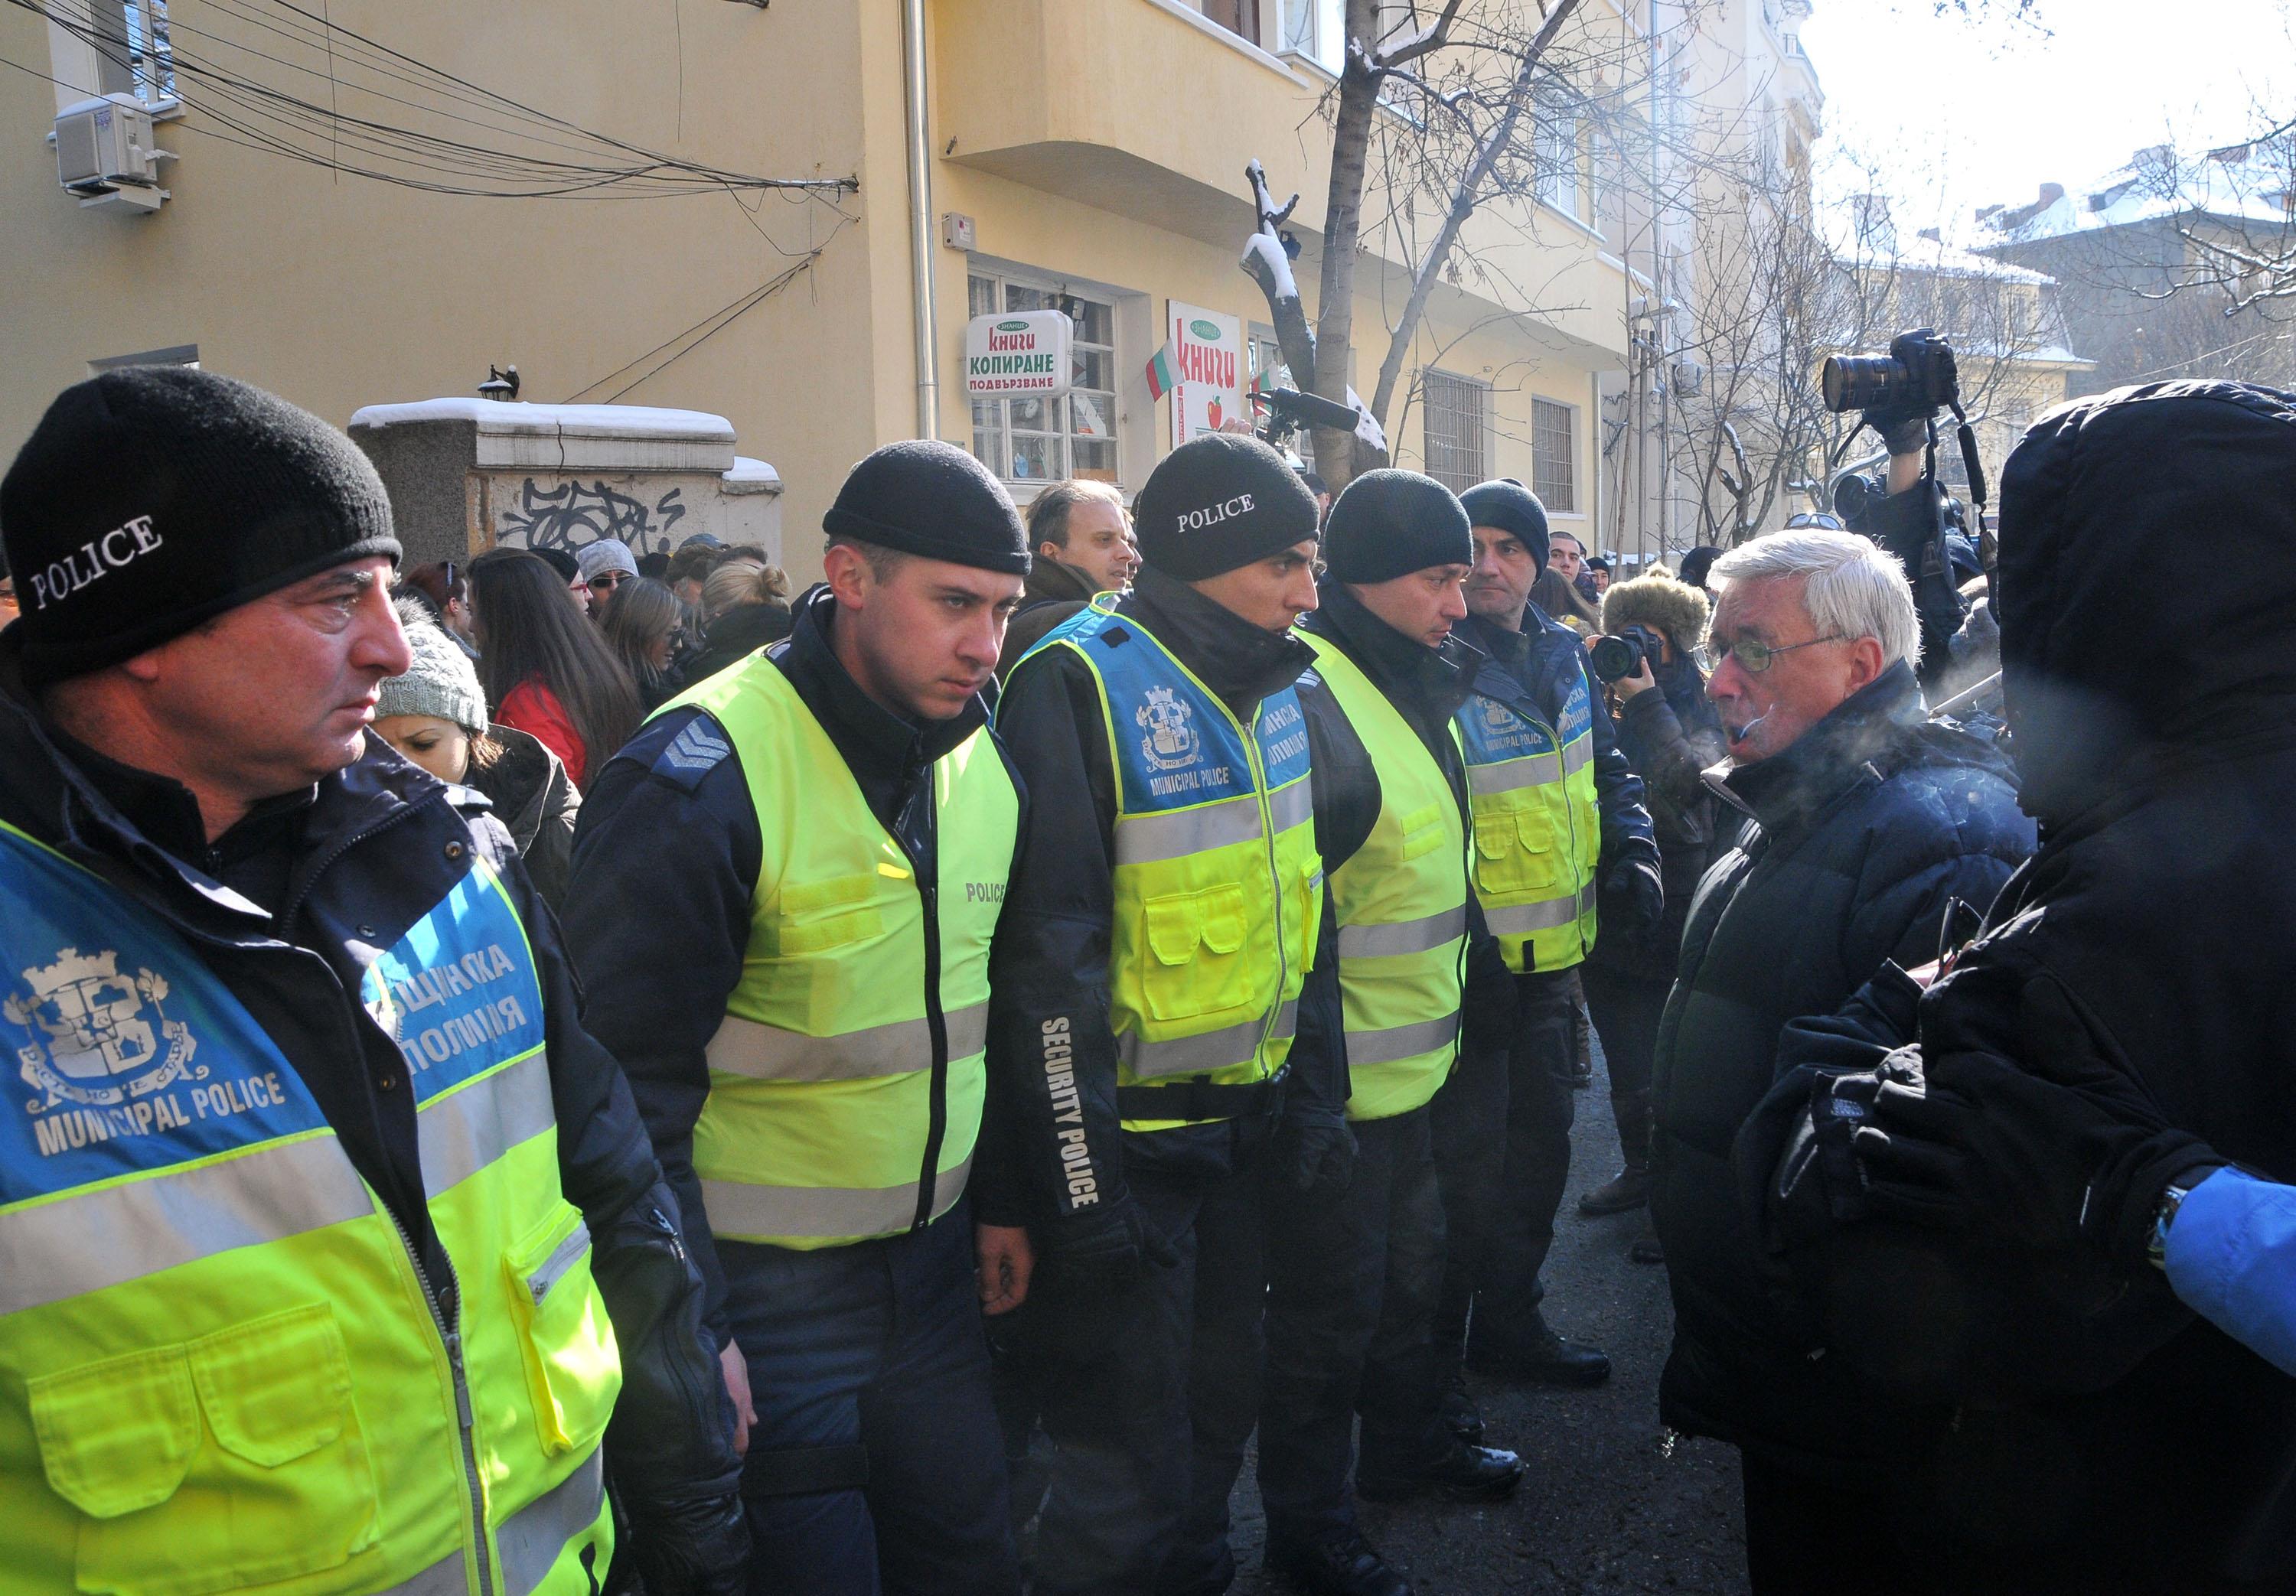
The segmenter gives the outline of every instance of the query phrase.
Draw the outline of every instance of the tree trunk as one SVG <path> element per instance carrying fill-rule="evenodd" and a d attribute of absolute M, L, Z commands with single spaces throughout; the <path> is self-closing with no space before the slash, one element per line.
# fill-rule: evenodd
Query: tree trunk
<path fill-rule="evenodd" d="M 1312 390 L 1322 397 L 1345 404 L 1351 358 L 1356 273 L 1368 145 L 1382 78 L 1371 59 L 1380 33 L 1380 0 L 1347 0 L 1343 34 L 1347 42 L 1334 123 L 1332 166 L 1325 215 Z M 1336 495 L 1356 474 L 1353 434 L 1320 427 L 1313 432 L 1317 472 Z"/>

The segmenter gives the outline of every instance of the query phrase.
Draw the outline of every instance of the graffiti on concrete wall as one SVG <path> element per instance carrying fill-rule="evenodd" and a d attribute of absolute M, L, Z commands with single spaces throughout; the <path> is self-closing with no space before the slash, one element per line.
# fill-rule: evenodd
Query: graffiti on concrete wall
<path fill-rule="evenodd" d="M 500 540 L 533 548 L 560 548 L 573 551 L 602 539 L 619 539 L 638 554 L 673 548 L 672 528 L 687 514 L 681 487 L 671 487 L 651 505 L 598 479 L 586 484 L 570 479 L 547 488 L 529 476 L 503 512 L 499 524 Z"/>

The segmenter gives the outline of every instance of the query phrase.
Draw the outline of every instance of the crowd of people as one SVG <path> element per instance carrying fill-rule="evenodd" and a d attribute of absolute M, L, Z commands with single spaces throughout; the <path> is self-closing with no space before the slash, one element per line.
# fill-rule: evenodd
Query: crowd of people
<path fill-rule="evenodd" d="M 824 581 L 797 598 L 761 550 L 511 550 L 404 570 L 381 483 L 345 437 L 278 397 L 194 368 L 123 369 L 60 395 L 0 484 L 13 620 L 0 634 L 0 1028 L 22 1084 L 0 1111 L 0 1518 L 12 1589 L 195 1595 L 227 1591 L 1215 1596 L 1235 1578 L 1228 1502 L 1254 1435 L 1270 1570 L 1310 1596 L 1407 1596 L 1411 1583 L 1364 1534 L 1358 1501 L 1499 1502 L 1527 1473 L 1478 1405 L 1492 1382 L 1589 1387 L 1611 1371 L 1545 1289 L 1589 1021 L 1606 1064 L 1620 1165 L 1580 1208 L 1650 1214 L 1636 1257 L 1666 1265 L 1677 1319 L 1657 1418 L 1742 1453 L 1748 1571 L 1756 1592 L 2288 1592 L 2296 1576 L 2296 1190 L 2289 874 L 2281 856 L 2296 596 L 2296 397 L 2226 383 L 2161 383 L 2075 402 L 2035 425 L 2005 469 L 1997 566 L 1960 569 L 1945 499 L 1904 448 L 1848 528 L 1828 515 L 1617 581 L 1522 484 L 1365 471 L 1335 495 L 1263 441 L 1223 432 L 1175 448 L 1128 503 L 1105 483 L 1050 484 L 1027 508 L 960 448 L 899 442 L 857 464 L 824 519 Z M 2199 524 L 2238 553 L 2240 582 L 2161 588 L 2139 552 Z M 1997 659 L 2006 715 L 1935 716 L 1956 672 Z"/>

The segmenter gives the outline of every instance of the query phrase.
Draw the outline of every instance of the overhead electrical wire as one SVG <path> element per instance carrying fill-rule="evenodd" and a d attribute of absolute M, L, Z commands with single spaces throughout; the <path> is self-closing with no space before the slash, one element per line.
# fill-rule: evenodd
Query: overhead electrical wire
<path fill-rule="evenodd" d="M 172 17 L 168 29 L 176 97 L 189 113 L 184 128 L 269 154 L 424 192 L 488 198 L 661 197 L 721 192 L 734 194 L 781 191 L 787 197 L 821 197 L 857 191 L 857 178 L 775 178 L 742 173 L 646 149 L 482 87 L 284 0 L 253 10 L 254 0 L 210 0 L 210 8 L 270 36 L 271 49 Z M 223 50 L 328 82 L 330 102 L 354 94 L 414 112 L 433 128 L 390 119 L 385 108 L 370 116 L 350 115 L 224 63 Z M 4 0 L 48 20 L 123 68 L 131 67 L 127 42 L 40 0 Z M 325 53 L 326 67 L 299 62 L 278 52 L 286 46 Z M 452 137 L 435 123 L 455 123 Z"/>

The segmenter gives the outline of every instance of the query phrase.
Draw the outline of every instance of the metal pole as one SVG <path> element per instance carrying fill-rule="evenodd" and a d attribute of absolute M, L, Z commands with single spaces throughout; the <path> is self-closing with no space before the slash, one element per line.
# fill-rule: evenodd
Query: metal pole
<path fill-rule="evenodd" d="M 937 331 L 934 309 L 930 136 L 928 112 L 924 0 L 904 0 L 904 34 L 910 193 L 914 313 L 917 382 L 917 434 L 925 439 L 938 437 Z"/>

